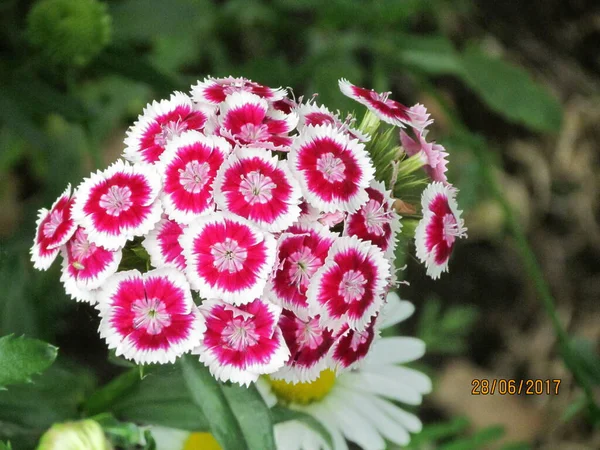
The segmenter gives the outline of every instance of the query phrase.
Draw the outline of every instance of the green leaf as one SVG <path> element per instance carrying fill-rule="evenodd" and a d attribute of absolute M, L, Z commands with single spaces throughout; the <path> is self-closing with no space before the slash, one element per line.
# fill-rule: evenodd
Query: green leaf
<path fill-rule="evenodd" d="M 329 448 L 334 448 L 333 440 L 327 429 L 317 420 L 312 416 L 303 412 L 290 409 L 282 406 L 277 405 L 270 409 L 274 424 L 295 420 L 304 424 L 320 435 Z"/>
<path fill-rule="evenodd" d="M 520 123 L 536 131 L 545 132 L 556 132 L 560 127 L 562 120 L 562 109 L 558 100 L 553 96 L 541 85 L 533 80 L 527 72 L 520 68 L 501 59 L 491 57 L 475 47 L 469 46 L 462 55 L 463 75 L 464 81 L 475 91 L 488 106 L 508 119 L 514 122 Z"/>
<path fill-rule="evenodd" d="M 469 437 L 456 440 L 448 444 L 438 446 L 439 450 L 472 450 L 488 448 L 487 444 L 494 442 L 502 438 L 505 432 L 503 426 L 494 425 L 478 431 L 473 435 Z"/>
<path fill-rule="evenodd" d="M 151 425 L 156 425 L 192 431 L 207 431 L 209 427 L 202 411 L 191 400 L 179 365 L 166 365 L 151 368 L 141 381 L 138 367 L 131 369 L 94 393 L 86 403 L 85 409 L 88 414 L 98 414 L 102 412 L 112 412 L 118 419 Z"/>
<path fill-rule="evenodd" d="M 124 450 L 131 449 L 150 449 L 154 441 L 148 442 L 146 430 L 133 423 L 127 422 L 119 422 L 112 414 L 105 413 L 91 418 L 100 425 L 112 444 Z"/>
<path fill-rule="evenodd" d="M 0 450 L 12 450 L 12 448 L 10 442 L 4 443 L 5 442 L 0 442 Z"/>
<path fill-rule="evenodd" d="M 32 375 L 40 373 L 47 369 L 56 359 L 58 348 L 39 340 L 25 337 L 15 337 L 11 335 L 0 338 L 0 389 L 4 388 L 5 385 L 10 384 L 29 382 Z"/>
<path fill-rule="evenodd" d="M 187 356 L 182 359 L 183 375 L 191 397 L 196 406 L 201 409 L 208 420 L 211 432 L 224 450 L 275 450 L 273 431 L 273 427 L 269 409 L 254 386 L 246 388 L 235 385 L 226 386 L 218 382 L 200 362 L 194 356 Z"/>
<path fill-rule="evenodd" d="M 571 367 L 571 370 L 575 371 L 588 378 L 595 385 L 600 385 L 600 358 L 597 353 L 595 346 L 591 341 L 578 337 L 571 339 L 570 346 L 575 357 L 575 367 Z"/>
<path fill-rule="evenodd" d="M 395 50 L 390 48 L 392 56 L 403 65 L 426 73 L 432 75 L 461 75 L 463 71 L 463 67 L 460 56 L 449 39 L 444 36 L 429 36 L 403 35 L 395 41 L 397 45 Z"/>
<path fill-rule="evenodd" d="M 407 448 L 414 449 L 420 448 L 423 444 L 436 442 L 436 441 L 453 437 L 466 430 L 470 426 L 468 419 L 464 417 L 458 417 L 449 422 L 436 423 L 424 426 L 422 431 L 412 437 L 410 443 Z"/>

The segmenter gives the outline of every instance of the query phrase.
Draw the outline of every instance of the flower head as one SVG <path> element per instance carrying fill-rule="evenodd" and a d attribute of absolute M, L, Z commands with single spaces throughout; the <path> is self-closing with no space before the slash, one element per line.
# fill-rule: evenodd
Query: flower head
<path fill-rule="evenodd" d="M 209 213 L 214 210 L 213 190 L 212 184 L 219 168 L 231 150 L 229 143 L 223 138 L 215 136 L 208 137 L 197 131 L 188 131 L 172 139 L 161 156 L 158 168 L 164 179 L 161 198 L 164 209 L 170 218 L 181 223 L 189 223 L 199 215 Z"/>
<path fill-rule="evenodd" d="M 169 219 L 165 216 L 156 224 L 155 228 L 148 233 L 141 245 L 145 248 L 149 255 L 151 264 L 156 268 L 172 266 L 180 270 L 184 271 L 186 267 L 185 259 L 182 253 L 183 250 L 179 242 L 179 238 L 181 237 L 186 226 Z"/>
<path fill-rule="evenodd" d="M 422 204 L 423 216 L 415 231 L 416 254 L 420 261 L 426 265 L 428 275 L 434 279 L 439 278 L 442 272 L 448 271 L 448 262 L 456 239 L 466 237 L 466 229 L 455 199 L 457 191 L 453 186 L 443 184 L 439 182 L 433 182 L 427 186 L 422 195 Z"/>
<path fill-rule="evenodd" d="M 348 215 L 344 225 L 344 235 L 351 236 L 355 236 L 362 240 L 369 241 L 381 249 L 389 260 L 393 259 L 394 252 L 396 244 L 396 236 L 401 228 L 400 218 L 392 207 L 393 203 L 390 192 L 386 190 L 384 184 L 374 180 L 366 191 L 370 199 L 359 210 L 352 214 Z"/>
<path fill-rule="evenodd" d="M 72 207 L 72 216 L 76 223 L 85 229 L 91 242 L 111 250 L 115 250 L 125 245 L 126 241 L 136 236 L 144 235 L 160 220 L 161 210 L 157 197 L 161 187 L 161 179 L 151 166 L 138 164 L 134 165 L 119 160 L 103 172 L 97 172 L 82 182 L 77 190 L 77 194 Z"/>
<path fill-rule="evenodd" d="M 62 273 L 61 280 L 64 284 L 65 290 L 71 297 L 77 300 L 95 303 L 95 295 L 93 291 L 99 288 L 110 276 L 116 272 L 122 257 L 122 250 L 111 251 L 89 241 L 87 234 L 83 228 L 79 227 L 71 238 L 62 249 Z"/>
<path fill-rule="evenodd" d="M 71 216 L 71 208 L 73 200 L 71 197 L 71 187 L 69 184 L 66 189 L 57 199 L 49 210 L 42 208 L 38 213 L 38 219 L 36 223 L 36 232 L 34 240 L 34 244 L 30 251 L 31 255 L 31 259 L 36 269 L 41 270 L 47 270 L 53 262 L 58 254 L 61 246 L 65 244 L 75 232 L 77 226 Z"/>
<path fill-rule="evenodd" d="M 424 169 L 433 181 L 438 181 L 443 183 L 447 183 L 446 171 L 448 162 L 446 158 L 448 154 L 443 146 L 432 142 L 428 143 L 422 133 L 417 133 L 417 141 L 411 138 L 404 130 L 400 130 L 400 138 L 403 147 L 408 156 L 412 156 L 420 152 L 423 160 L 425 164 Z"/>
<path fill-rule="evenodd" d="M 189 351 L 197 345 L 205 328 L 203 319 L 193 302 L 189 285 L 183 274 L 174 268 L 161 268 L 142 274 L 136 270 L 120 272 L 112 276 L 104 284 L 98 294 L 98 307 L 101 319 L 99 331 L 101 336 L 106 340 L 109 348 L 116 349 L 116 353 L 141 364 L 174 362 L 176 358 Z"/>
<path fill-rule="evenodd" d="M 269 375 L 273 379 L 281 379 L 293 383 L 314 381 L 324 369 L 328 368 L 330 351 L 334 341 L 333 332 L 320 325 L 318 316 L 303 319 L 295 315 L 292 311 L 284 310 L 279 320 L 279 325 L 286 343 L 290 351 L 290 358 L 280 370 Z"/>
<path fill-rule="evenodd" d="M 207 77 L 201 82 L 199 81 L 196 85 L 192 86 L 191 93 L 192 98 L 195 102 L 216 105 L 226 100 L 227 96 L 237 92 L 247 92 L 258 96 L 270 102 L 282 100 L 286 95 L 286 91 L 280 88 L 275 89 L 265 86 L 242 77 L 236 78 L 232 77 L 220 78 Z"/>
<path fill-rule="evenodd" d="M 309 315 L 308 305 L 306 294 L 310 281 L 315 273 L 323 264 L 334 241 L 337 236 L 317 224 L 302 224 L 291 227 L 279 237 L 277 245 L 277 259 L 273 273 L 267 285 L 267 295 L 270 300 L 290 310 L 303 319 L 307 319 Z"/>
<path fill-rule="evenodd" d="M 299 218 L 300 210 L 299 205 L 301 196 L 299 184 L 292 176 L 286 164 L 270 154 L 269 150 L 259 150 L 244 148 L 238 148 L 220 168 L 213 187 L 217 203 L 221 209 L 246 218 L 261 227 L 271 232 L 280 232 L 287 228 Z"/>
<path fill-rule="evenodd" d="M 247 385 L 257 380 L 260 374 L 271 373 L 282 367 L 289 356 L 289 351 L 277 325 L 281 311 L 280 307 L 259 299 L 255 299 L 242 306 L 233 306 L 220 300 L 206 300 L 199 308 L 205 319 L 207 328 L 200 345 L 193 352 L 200 355 L 200 360 L 209 367 L 211 374 L 221 381 L 230 381 Z"/>
<path fill-rule="evenodd" d="M 155 101 L 147 106 L 132 127 L 128 129 L 125 141 L 126 148 L 123 156 L 132 162 L 154 163 L 158 161 L 166 146 L 171 139 L 187 130 L 193 130 L 202 131 L 208 119 L 212 115 L 212 111 L 206 108 L 202 109 L 198 105 L 194 105 L 192 101 L 187 95 L 176 91 L 168 100 Z"/>
<path fill-rule="evenodd" d="M 299 116 L 299 120 L 297 128 L 300 131 L 307 126 L 329 125 L 343 132 L 346 132 L 351 138 L 359 140 L 361 142 L 367 142 L 370 140 L 370 136 L 364 134 L 351 126 L 351 121 L 347 119 L 344 123 L 339 119 L 338 114 L 334 114 L 323 105 L 319 106 L 313 102 L 308 102 L 298 106 L 296 110 Z"/>
<path fill-rule="evenodd" d="M 250 302 L 261 295 L 275 259 L 275 239 L 269 234 L 261 231 L 245 219 L 226 213 L 216 213 L 210 216 L 200 218 L 190 224 L 180 239 L 187 266 L 186 272 L 192 286 L 205 298 L 220 298 L 227 302 L 238 304 Z"/>
<path fill-rule="evenodd" d="M 215 132 L 220 135 L 227 138 L 241 146 L 247 146 L 272 149 L 273 150 L 286 150 L 293 140 L 287 135 L 297 126 L 298 116 L 293 112 L 286 114 L 278 110 L 270 109 L 267 100 L 249 92 L 234 92 L 225 99 L 219 106 L 218 127 Z"/>
<path fill-rule="evenodd" d="M 384 290 L 390 276 L 390 265 L 379 248 L 369 243 L 361 241 L 355 237 L 343 237 L 335 240 L 330 250 L 324 265 L 314 274 L 309 284 L 307 295 L 309 309 L 314 315 L 319 314 L 321 318 L 321 323 L 328 328 L 338 331 L 345 325 L 354 330 L 363 331 L 371 321 L 372 316 L 376 315 L 383 303 Z"/>
<path fill-rule="evenodd" d="M 382 120 L 390 124 L 401 127 L 409 126 L 421 131 L 432 122 L 428 119 L 429 117 L 423 105 L 418 104 L 409 108 L 396 101 L 389 99 L 390 93 L 378 93 L 371 89 L 362 88 L 354 85 L 347 80 L 341 79 L 339 82 L 339 87 L 343 94 L 364 105 Z"/>
<path fill-rule="evenodd" d="M 351 139 L 345 134 L 327 125 L 328 126 L 306 127 L 292 145 L 288 160 L 292 171 L 300 181 L 302 191 L 307 201 L 313 206 L 325 212 L 347 211 L 352 212 L 357 210 L 368 198 L 365 190 L 374 176 L 374 171 L 364 145 L 355 140 Z"/>

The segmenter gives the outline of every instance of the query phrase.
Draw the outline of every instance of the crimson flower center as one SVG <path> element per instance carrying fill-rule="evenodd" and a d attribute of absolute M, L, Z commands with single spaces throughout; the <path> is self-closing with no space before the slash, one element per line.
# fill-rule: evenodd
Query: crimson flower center
<path fill-rule="evenodd" d="M 328 182 L 339 182 L 344 180 L 345 165 L 340 158 L 334 156 L 334 153 L 328 152 L 319 157 L 317 161 L 317 169 L 323 176 Z"/>
<path fill-rule="evenodd" d="M 197 161 L 191 161 L 186 164 L 184 169 L 179 169 L 179 179 L 180 183 L 186 191 L 195 194 L 199 193 L 207 183 L 209 180 L 210 165 L 206 162 L 201 163 Z"/>
<path fill-rule="evenodd" d="M 256 331 L 255 323 L 244 320 L 243 318 L 237 317 L 232 320 L 222 331 L 222 338 L 229 346 L 237 351 L 242 351 L 249 347 L 257 344 L 259 340 L 259 335 Z"/>
<path fill-rule="evenodd" d="M 457 237 L 462 237 L 466 235 L 465 229 L 458 223 L 454 214 L 448 213 L 443 216 L 443 238 L 448 246 L 452 246 L 455 241 Z"/>
<path fill-rule="evenodd" d="M 86 268 L 81 261 L 88 258 L 96 249 L 96 245 L 88 241 L 88 240 L 84 233 L 80 229 L 76 234 L 75 238 L 71 244 L 71 255 L 74 260 L 71 264 L 76 270 L 82 270 Z"/>
<path fill-rule="evenodd" d="M 247 258 L 247 252 L 244 248 L 240 246 L 236 240 L 230 238 L 226 238 L 225 241 L 217 243 L 211 248 L 211 253 L 214 258 L 214 267 L 221 272 L 227 271 L 231 273 L 238 272 L 243 269 L 243 264 Z"/>
<path fill-rule="evenodd" d="M 318 326 L 319 318 L 313 318 L 307 322 L 303 322 L 297 319 L 296 320 L 299 326 L 295 333 L 296 340 L 300 347 L 305 348 L 307 347 L 312 350 L 317 348 L 323 343 L 323 330 Z"/>
<path fill-rule="evenodd" d="M 186 122 L 179 119 L 175 121 L 170 121 L 162 125 L 161 126 L 161 131 L 156 134 L 154 140 L 155 145 L 162 147 L 166 146 L 169 140 L 187 130 L 188 126 Z"/>
<path fill-rule="evenodd" d="M 364 285 L 368 282 L 361 272 L 356 270 L 349 270 L 348 272 L 344 273 L 337 293 L 343 298 L 346 303 L 349 303 L 361 298 L 364 294 L 365 290 Z"/>
<path fill-rule="evenodd" d="M 99 203 L 100 207 L 104 208 L 109 215 L 117 216 L 126 211 L 129 210 L 133 203 L 131 199 L 131 190 L 126 186 L 122 186 L 112 185 L 106 193 L 101 196 Z"/>
<path fill-rule="evenodd" d="M 374 200 L 369 200 L 363 209 L 364 213 L 366 227 L 369 233 L 381 236 L 385 234 L 384 226 L 388 224 L 391 220 L 391 213 L 384 210 L 384 205 Z"/>
<path fill-rule="evenodd" d="M 43 233 L 46 238 L 51 238 L 55 233 L 57 229 L 63 221 L 63 212 L 60 210 L 55 210 L 50 214 L 49 221 L 45 223 L 43 229 Z"/>
<path fill-rule="evenodd" d="M 321 260 L 314 255 L 309 247 L 303 246 L 301 249 L 290 255 L 288 259 L 291 266 L 289 270 L 290 283 L 305 287 L 308 285 L 310 277 L 318 270 Z"/>
<path fill-rule="evenodd" d="M 358 351 L 358 348 L 365 343 L 366 343 L 369 337 L 369 333 L 366 329 L 362 331 L 354 331 L 350 344 L 351 349 L 355 352 Z"/>
<path fill-rule="evenodd" d="M 160 299 L 154 298 L 150 299 L 146 298 L 136 300 L 132 306 L 132 311 L 134 314 L 133 326 L 137 329 L 144 328 L 147 333 L 153 335 L 160 334 L 163 329 L 171 324 L 171 316 L 167 311 L 165 304 Z"/>
<path fill-rule="evenodd" d="M 270 201 L 273 197 L 272 190 L 278 186 L 272 181 L 270 177 L 266 176 L 258 171 L 253 171 L 244 176 L 240 184 L 240 191 L 248 203 L 252 205 L 256 203 L 264 204 Z"/>
<path fill-rule="evenodd" d="M 268 139 L 269 137 L 268 127 L 263 124 L 258 124 L 248 123 L 243 125 L 237 135 L 242 140 L 248 142 L 263 141 Z"/>

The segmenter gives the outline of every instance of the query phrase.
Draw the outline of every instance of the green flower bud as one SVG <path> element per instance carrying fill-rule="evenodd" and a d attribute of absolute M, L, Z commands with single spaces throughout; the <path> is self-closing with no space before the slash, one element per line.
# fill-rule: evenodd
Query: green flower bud
<path fill-rule="evenodd" d="M 103 431 L 99 424 L 93 420 L 82 420 L 84 421 L 62 423 L 53 425 L 42 437 L 36 450 L 112 450 L 112 446 L 107 440 Z"/>
<path fill-rule="evenodd" d="M 31 44 L 38 49 L 43 56 L 49 63 L 57 65 L 84 66 L 104 48 L 110 42 L 111 28 L 111 20 L 105 4 L 95 0 L 41 0 L 34 4 L 27 17 L 28 28 L 27 35 Z"/>

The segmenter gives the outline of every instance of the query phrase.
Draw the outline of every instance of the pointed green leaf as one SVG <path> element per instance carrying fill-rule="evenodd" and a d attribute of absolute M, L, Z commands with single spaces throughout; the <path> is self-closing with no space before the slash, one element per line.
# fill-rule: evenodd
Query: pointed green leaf
<path fill-rule="evenodd" d="M 468 47 L 463 56 L 462 61 L 464 70 L 463 75 L 466 82 L 482 99 L 491 108 L 511 121 L 520 123 L 536 131 L 545 132 L 557 132 L 562 120 L 562 110 L 559 101 L 545 88 L 531 78 L 529 74 L 522 69 L 501 59 L 492 57 L 484 53 L 476 47 Z"/>
<path fill-rule="evenodd" d="M 187 356 L 182 359 L 183 375 L 191 397 L 196 406 L 202 411 L 208 420 L 211 432 L 224 450 L 275 450 L 273 431 L 273 427 L 269 409 L 260 396 L 254 384 L 247 388 L 236 385 L 226 386 L 216 380 L 202 364 L 194 356 Z"/>
<path fill-rule="evenodd" d="M 16 337 L 10 335 L 0 338 L 0 389 L 9 384 L 23 383 L 30 381 L 30 376 L 43 372 L 56 360 L 58 348 L 39 340 L 23 337 Z"/>
<path fill-rule="evenodd" d="M 320 435 L 323 440 L 330 448 L 334 448 L 334 444 L 331 435 L 325 427 L 317 420 L 312 416 L 303 412 L 290 409 L 282 406 L 276 405 L 270 410 L 273 418 L 273 423 L 276 424 L 294 420 L 302 423 L 307 426 Z"/>

